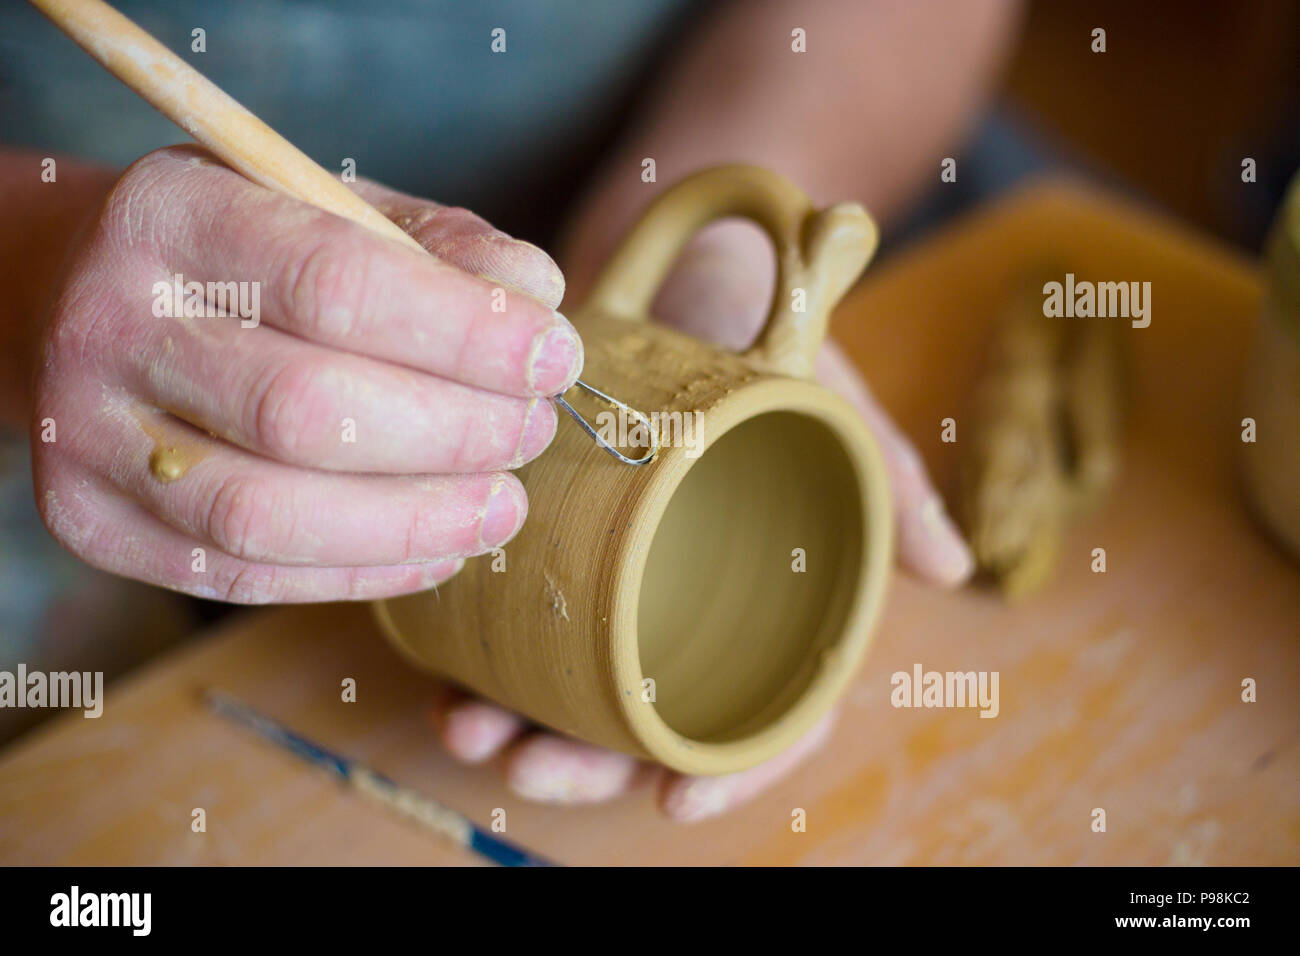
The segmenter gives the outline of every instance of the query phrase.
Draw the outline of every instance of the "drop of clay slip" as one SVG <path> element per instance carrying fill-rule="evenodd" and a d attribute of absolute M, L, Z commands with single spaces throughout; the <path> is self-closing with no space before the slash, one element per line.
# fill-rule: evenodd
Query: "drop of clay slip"
<path fill-rule="evenodd" d="M 170 483 L 182 477 L 189 468 L 190 462 L 175 446 L 165 446 L 159 445 L 152 453 L 149 460 L 150 471 L 155 479 L 164 484 Z"/>

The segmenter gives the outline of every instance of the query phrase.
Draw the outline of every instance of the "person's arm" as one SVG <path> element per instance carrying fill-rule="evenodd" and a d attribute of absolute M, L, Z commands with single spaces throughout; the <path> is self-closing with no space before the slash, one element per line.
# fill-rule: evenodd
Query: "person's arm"
<path fill-rule="evenodd" d="M 688 34 L 676 60 L 657 78 L 645 112 L 609 161 L 580 209 L 562 258 L 571 297 L 580 302 L 611 246 L 655 193 L 688 173 L 718 163 L 739 161 L 763 164 L 793 179 L 819 204 L 858 199 L 884 225 L 908 207 L 927 184 L 938 182 L 941 159 L 957 148 L 975 120 L 1014 38 L 1019 6 L 1015 0 L 965 0 L 955 3 L 916 3 L 909 0 L 750 0 L 726 4 Z M 655 159 L 656 183 L 641 182 L 642 160 Z M 805 30 L 807 52 L 791 50 L 795 28 Z"/>

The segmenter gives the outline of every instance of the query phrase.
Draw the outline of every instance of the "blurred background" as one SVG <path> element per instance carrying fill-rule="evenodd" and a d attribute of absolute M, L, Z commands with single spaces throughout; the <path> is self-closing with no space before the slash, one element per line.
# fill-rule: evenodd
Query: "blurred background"
<path fill-rule="evenodd" d="M 1002 103 L 1036 129 L 1061 154 L 1145 196 L 1171 212 L 1227 240 L 1256 251 L 1289 178 L 1300 165 L 1300 5 L 1292 0 L 1256 0 L 1249 2 L 1150 0 L 1054 0 L 1028 4 L 1020 41 L 1005 80 Z M 1099 24 L 1108 27 L 1108 70 L 1083 72 L 1083 59 L 1093 55 L 1077 40 Z M 1259 189 L 1241 183 L 1241 160 L 1249 156 L 1258 160 Z M 1080 74 L 1094 77 L 1092 84 L 1079 84 Z"/>

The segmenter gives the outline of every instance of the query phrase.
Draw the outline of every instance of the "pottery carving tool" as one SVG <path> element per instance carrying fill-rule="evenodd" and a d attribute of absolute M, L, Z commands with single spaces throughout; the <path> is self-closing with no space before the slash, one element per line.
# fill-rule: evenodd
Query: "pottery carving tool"
<path fill-rule="evenodd" d="M 407 233 L 136 24 L 102 0 L 29 0 L 33 5 L 111 73 L 230 166 L 251 181 L 350 220 L 416 250 L 427 252 Z M 654 460 L 659 439 L 647 416 L 580 380 L 574 386 L 630 415 L 645 427 L 651 445 L 641 458 L 629 458 L 608 442 L 561 395 L 553 398 L 605 451 L 628 465 L 642 465 Z"/>
<path fill-rule="evenodd" d="M 1068 319 L 1043 315 L 1041 278 L 1024 277 L 1018 285 L 994 334 L 989 362 L 975 389 L 972 432 L 961 462 L 959 513 L 979 568 L 997 579 L 1004 594 L 1012 599 L 1028 595 L 1042 586 L 1054 567 L 1066 523 L 1098 505 L 1118 472 L 1123 413 L 1121 356 L 1115 320 L 1102 318 Z"/>
<path fill-rule="evenodd" d="M 505 866 L 552 866 L 556 865 L 486 831 L 461 814 L 448 808 L 298 734 L 258 712 L 232 696 L 212 689 L 205 693 L 205 700 L 212 711 L 256 732 L 266 740 L 333 774 L 351 788 L 442 836 L 494 863 Z"/>

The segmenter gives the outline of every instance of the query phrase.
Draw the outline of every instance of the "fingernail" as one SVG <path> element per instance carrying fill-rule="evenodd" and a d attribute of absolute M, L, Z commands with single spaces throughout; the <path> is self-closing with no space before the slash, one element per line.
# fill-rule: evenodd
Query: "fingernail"
<path fill-rule="evenodd" d="M 572 748 L 572 742 L 560 741 L 553 746 L 547 741 L 522 752 L 517 758 L 509 771 L 508 784 L 513 791 L 523 798 L 536 802 L 555 804 L 581 804 L 599 802 L 623 793 L 637 770 L 636 760 L 622 755 L 601 753 L 593 760 L 576 760 L 551 751 Z"/>
<path fill-rule="evenodd" d="M 483 736 L 474 736 L 460 741 L 453 755 L 463 762 L 471 764 L 481 763 L 495 754 L 498 749 L 493 740 Z"/>
<path fill-rule="evenodd" d="M 547 303 L 553 308 L 562 301 L 565 289 L 565 280 L 559 268 L 545 251 L 534 244 L 497 232 L 491 236 L 487 245 L 493 252 L 477 274 L 490 281 L 501 284 Z"/>
<path fill-rule="evenodd" d="M 723 814 L 728 808 L 731 798 L 731 781 L 726 777 L 698 778 L 678 790 L 665 808 L 672 818 L 681 822 L 698 822 Z"/>
<path fill-rule="evenodd" d="M 565 319 L 564 324 L 555 326 L 540 334 L 533 347 L 528 374 L 528 385 L 534 391 L 543 395 L 555 395 L 568 388 L 580 373 L 582 362 L 582 345 L 576 333 Z"/>
<path fill-rule="evenodd" d="M 497 547 L 509 541 L 513 536 L 521 523 L 520 511 L 512 491 L 507 489 L 507 482 L 503 479 L 498 479 L 492 486 L 486 504 L 480 528 L 480 540 L 485 548 Z"/>
<path fill-rule="evenodd" d="M 451 709 L 446 715 L 442 731 L 443 742 L 456 759 L 469 763 L 479 763 L 495 755 L 520 729 L 522 722 L 516 715 L 480 701 L 469 701 Z"/>
<path fill-rule="evenodd" d="M 973 557 L 959 530 L 947 513 L 940 498 L 934 495 L 921 507 L 920 516 L 921 524 L 933 548 L 936 571 L 945 582 L 953 584 L 960 583 L 970 576 L 974 568 Z"/>
<path fill-rule="evenodd" d="M 517 468 L 541 454 L 549 445 L 556 431 L 556 418 L 553 407 L 550 402 L 535 398 L 529 401 L 519 443 L 514 457 L 508 467 Z"/>
<path fill-rule="evenodd" d="M 582 789 L 570 774 L 540 768 L 526 774 L 519 774 L 509 781 L 510 788 L 517 794 L 525 799 L 539 803 L 560 804 L 569 804 L 586 802 Z"/>

